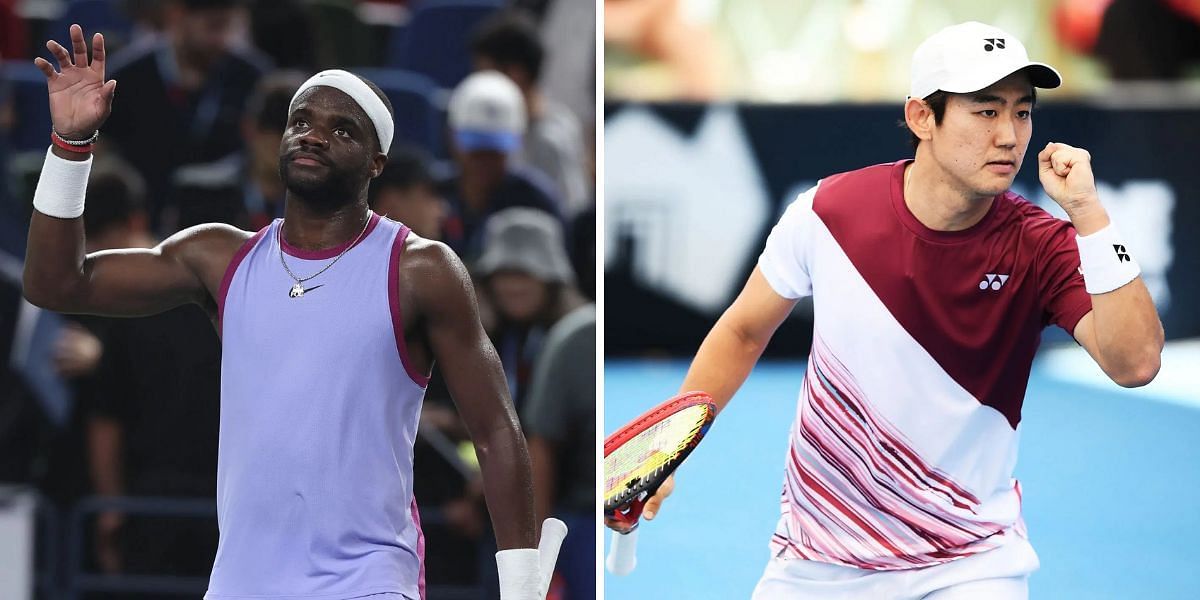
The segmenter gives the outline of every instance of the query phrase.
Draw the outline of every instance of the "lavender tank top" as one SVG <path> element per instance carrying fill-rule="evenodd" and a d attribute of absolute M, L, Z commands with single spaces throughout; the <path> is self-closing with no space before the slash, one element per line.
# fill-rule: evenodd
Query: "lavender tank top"
<path fill-rule="evenodd" d="M 281 247 L 291 271 L 301 278 L 317 272 L 347 246 L 310 252 L 280 242 L 281 219 L 275 221 L 246 242 L 231 262 L 223 279 L 219 302 L 223 346 L 217 496 L 219 544 L 205 599 L 215 600 L 284 598 L 345 599 L 373 595 L 411 600 L 424 599 L 423 538 L 412 487 L 414 440 L 427 379 L 408 363 L 399 313 L 397 269 L 409 228 L 373 213 L 363 236 L 328 270 L 303 285 L 308 291 L 299 298 L 288 297 L 294 283 L 280 263 Z"/>

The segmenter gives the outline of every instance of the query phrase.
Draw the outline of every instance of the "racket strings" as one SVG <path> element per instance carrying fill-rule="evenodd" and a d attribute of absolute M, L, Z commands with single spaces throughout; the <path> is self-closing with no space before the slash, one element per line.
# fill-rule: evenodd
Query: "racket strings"
<path fill-rule="evenodd" d="M 616 449 L 605 458 L 605 498 L 607 504 L 621 497 L 634 497 L 637 489 L 646 490 L 645 482 L 656 482 L 699 438 L 708 422 L 708 408 L 704 406 L 690 406 L 652 425 Z"/>

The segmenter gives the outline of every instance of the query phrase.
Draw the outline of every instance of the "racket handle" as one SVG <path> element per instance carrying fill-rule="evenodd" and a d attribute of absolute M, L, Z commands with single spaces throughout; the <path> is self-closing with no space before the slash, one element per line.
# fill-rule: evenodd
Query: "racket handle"
<path fill-rule="evenodd" d="M 606 560 L 606 568 L 612 574 L 618 576 L 625 576 L 633 571 L 637 564 L 636 550 L 638 530 L 634 530 L 626 534 L 614 531 L 612 537 L 611 548 Z"/>
<path fill-rule="evenodd" d="M 561 546 L 567 534 L 568 529 L 564 522 L 555 518 L 548 518 L 543 522 L 541 536 L 538 547 L 539 555 L 539 565 L 542 578 L 539 598 L 544 599 L 547 594 Z"/>

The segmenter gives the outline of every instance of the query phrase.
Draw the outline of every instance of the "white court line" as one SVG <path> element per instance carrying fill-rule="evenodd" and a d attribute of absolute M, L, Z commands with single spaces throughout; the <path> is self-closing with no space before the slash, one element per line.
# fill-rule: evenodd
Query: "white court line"
<path fill-rule="evenodd" d="M 1055 348 L 1048 348 L 1039 354 L 1034 369 L 1040 374 L 1056 380 L 1139 398 L 1166 402 L 1200 410 L 1200 338 L 1195 339 L 1168 341 L 1163 351 L 1160 371 L 1153 381 L 1145 387 L 1127 389 L 1119 386 L 1108 378 L 1082 347 L 1071 344 Z"/>

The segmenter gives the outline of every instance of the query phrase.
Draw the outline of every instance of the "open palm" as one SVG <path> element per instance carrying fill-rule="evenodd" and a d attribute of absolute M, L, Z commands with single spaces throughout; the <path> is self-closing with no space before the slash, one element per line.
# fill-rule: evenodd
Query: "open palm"
<path fill-rule="evenodd" d="M 86 45 L 82 28 L 78 24 L 70 26 L 70 34 L 74 55 L 53 39 L 45 44 L 60 65 L 59 71 L 46 59 L 36 58 L 34 63 L 47 77 L 51 117 L 54 128 L 62 137 L 69 139 L 86 139 L 101 126 L 111 112 L 111 104 L 116 85 L 116 80 L 104 81 L 105 53 L 103 36 L 99 33 L 94 34 L 92 41 L 93 60 L 89 66 Z"/>

